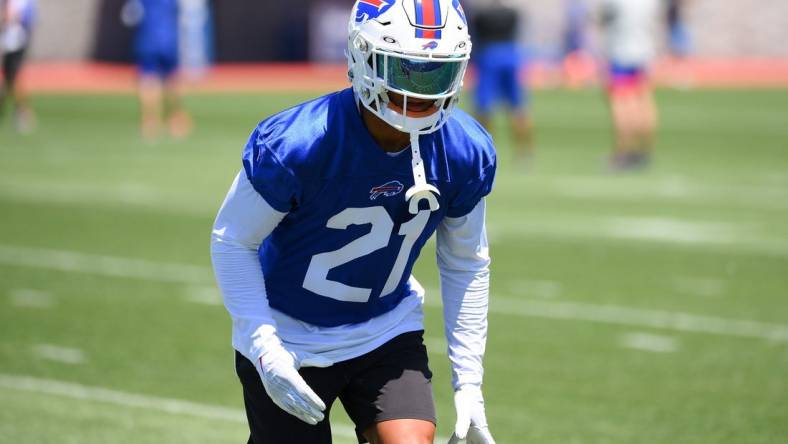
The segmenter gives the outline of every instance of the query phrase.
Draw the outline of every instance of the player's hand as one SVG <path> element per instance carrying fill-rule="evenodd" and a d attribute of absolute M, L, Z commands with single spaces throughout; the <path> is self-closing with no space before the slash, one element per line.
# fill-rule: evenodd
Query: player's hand
<path fill-rule="evenodd" d="M 496 444 L 489 431 L 485 413 L 483 396 L 480 387 L 473 385 L 462 385 L 455 393 L 454 397 L 457 416 L 457 420 L 454 433 L 450 439 L 448 444 L 456 444 L 465 439 L 467 444 Z"/>
<path fill-rule="evenodd" d="M 278 340 L 266 345 L 262 355 L 258 360 L 257 365 L 266 392 L 277 406 L 306 423 L 313 426 L 324 419 L 325 404 L 320 398 L 307 384 L 298 372 L 299 367 L 326 367 L 332 365 L 331 361 L 316 355 L 289 351 L 284 348 Z"/>

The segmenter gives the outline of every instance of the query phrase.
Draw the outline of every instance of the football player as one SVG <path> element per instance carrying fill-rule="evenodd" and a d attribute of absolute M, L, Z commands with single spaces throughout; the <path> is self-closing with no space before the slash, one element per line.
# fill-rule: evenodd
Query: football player
<path fill-rule="evenodd" d="M 486 340 L 490 258 L 485 229 L 485 197 L 492 189 L 497 160 L 490 137 L 479 124 L 456 107 L 471 49 L 465 16 L 458 0 L 357 0 L 350 17 L 347 56 L 352 87 L 311 101 L 265 119 L 254 129 L 242 154 L 243 167 L 236 177 L 216 219 L 212 235 L 211 254 L 217 281 L 232 319 L 232 341 L 250 429 L 249 443 L 331 443 L 328 415 L 337 398 L 355 424 L 360 443 L 433 443 L 436 418 L 427 352 L 423 342 L 423 303 L 426 293 L 410 272 L 426 241 L 437 231 L 437 253 L 457 419 L 451 442 L 494 443 L 487 424 L 482 393 L 483 357 Z"/>
<path fill-rule="evenodd" d="M 190 133 L 192 125 L 191 117 L 183 108 L 177 74 L 179 55 L 179 7 L 178 0 L 127 0 L 122 11 L 122 19 L 127 25 L 136 27 L 134 38 L 134 52 L 138 68 L 139 79 L 138 84 L 138 93 L 140 105 L 140 128 L 143 139 L 152 140 L 158 137 L 164 117 L 171 135 L 177 138 L 183 138 Z"/>
<path fill-rule="evenodd" d="M 0 0 L 0 50 L 3 54 L 2 63 L 3 82 L 0 86 L 0 116 L 1 118 L 5 107 L 6 96 L 10 95 L 14 106 L 15 118 L 15 127 L 20 132 L 28 132 L 32 130 L 35 124 L 35 116 L 27 92 L 21 87 L 17 81 L 29 47 L 36 15 L 36 0 Z"/>
<path fill-rule="evenodd" d="M 527 82 L 521 81 L 521 75 L 524 71 L 526 58 L 518 39 L 526 20 L 520 6 L 510 0 L 491 0 L 475 9 L 472 20 L 476 50 L 475 62 L 477 81 L 474 95 L 477 119 L 489 130 L 491 128 L 494 109 L 499 102 L 504 102 L 508 107 L 507 112 L 514 145 L 514 160 L 523 164 L 533 153 L 532 123 L 529 111 L 529 99 Z"/>
<path fill-rule="evenodd" d="M 656 53 L 656 28 L 659 20 L 660 4 L 659 0 L 603 0 L 602 5 L 602 23 L 606 38 L 609 69 L 608 80 L 608 95 L 614 130 L 615 143 L 610 161 L 610 170 L 617 171 L 638 169 L 648 166 L 653 147 L 657 122 L 657 111 L 650 82 L 648 76 L 648 71 Z"/>

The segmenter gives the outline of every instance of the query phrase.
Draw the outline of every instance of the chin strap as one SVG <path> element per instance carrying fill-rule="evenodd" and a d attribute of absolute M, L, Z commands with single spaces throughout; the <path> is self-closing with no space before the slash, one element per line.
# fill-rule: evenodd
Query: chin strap
<path fill-rule="evenodd" d="M 428 201 L 430 211 L 435 211 L 439 209 L 439 204 L 436 195 L 440 195 L 439 190 L 426 182 L 425 170 L 420 153 L 419 136 L 418 132 L 411 132 L 412 167 L 415 184 L 405 194 L 406 200 L 409 201 L 409 213 L 416 215 L 419 211 L 419 203 L 423 198 Z"/>

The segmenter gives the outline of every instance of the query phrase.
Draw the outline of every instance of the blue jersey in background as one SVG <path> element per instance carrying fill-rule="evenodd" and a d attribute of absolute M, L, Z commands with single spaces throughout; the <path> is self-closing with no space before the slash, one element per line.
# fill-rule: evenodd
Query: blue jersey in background
<path fill-rule="evenodd" d="M 142 8 L 142 18 L 137 27 L 134 42 L 135 55 L 141 72 L 145 74 L 157 75 L 166 77 L 174 72 L 178 64 L 179 29 L 178 24 L 178 0 L 138 0 Z"/>

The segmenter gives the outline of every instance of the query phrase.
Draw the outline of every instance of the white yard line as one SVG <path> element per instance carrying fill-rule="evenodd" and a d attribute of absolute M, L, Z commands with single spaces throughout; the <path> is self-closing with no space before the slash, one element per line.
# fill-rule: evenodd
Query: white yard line
<path fill-rule="evenodd" d="M 568 240 L 611 239 L 621 242 L 654 244 L 662 247 L 703 249 L 726 254 L 751 254 L 788 257 L 788 241 L 777 234 L 764 234 L 765 227 L 758 223 L 737 223 L 661 217 L 624 217 L 596 216 L 569 213 L 562 215 L 542 215 L 538 218 L 514 215 L 507 218 L 499 217 L 489 220 L 488 229 L 491 238 L 503 240 L 518 237 L 556 238 L 564 241 Z"/>
<path fill-rule="evenodd" d="M 445 338 L 441 337 L 436 337 L 424 336 L 424 343 L 430 353 L 443 355 L 447 355 L 447 343 Z"/>
<path fill-rule="evenodd" d="M 620 343 L 623 347 L 643 351 L 662 353 L 671 353 L 677 351 L 679 347 L 678 341 L 674 338 L 669 336 L 657 335 L 641 332 L 633 332 L 625 334 L 620 337 Z"/>
<path fill-rule="evenodd" d="M 39 358 L 62 363 L 74 365 L 82 364 L 86 362 L 85 354 L 82 350 L 50 344 L 37 344 L 33 346 L 32 351 L 33 355 Z"/>
<path fill-rule="evenodd" d="M 552 299 L 560 296 L 562 290 L 562 286 L 560 282 L 547 280 L 527 279 L 520 279 L 518 280 L 510 281 L 508 288 L 509 292 L 523 294 L 531 297 L 535 297 L 543 299 Z"/>
<path fill-rule="evenodd" d="M 206 284 L 213 281 L 213 274 L 210 268 L 201 266 L 159 262 L 110 256 L 99 255 L 68 251 L 5 246 L 0 245 L 0 264 L 38 268 L 69 272 L 75 272 L 105 276 L 139 279 L 151 281 L 164 282 Z"/>
<path fill-rule="evenodd" d="M 535 300 L 521 300 L 510 298 L 492 297 L 491 302 L 491 311 L 497 314 L 593 322 L 687 332 L 712 334 L 726 336 L 763 339 L 784 342 L 788 341 L 788 325 L 776 324 L 745 320 L 735 320 L 677 312 L 632 308 L 613 305 L 601 305 L 572 302 L 550 302 Z"/>
<path fill-rule="evenodd" d="M 723 296 L 727 288 L 727 284 L 724 280 L 714 277 L 684 276 L 680 276 L 672 278 L 673 287 L 679 292 L 684 294 L 705 297 L 718 297 Z"/>
<path fill-rule="evenodd" d="M 43 309 L 49 309 L 55 306 L 55 299 L 51 293 L 44 291 L 32 289 L 26 289 L 20 288 L 9 291 L 9 300 L 10 304 L 17 307 Z"/>
<path fill-rule="evenodd" d="M 163 412 L 171 414 L 242 423 L 246 423 L 245 414 L 242 410 L 169 398 L 137 394 L 90 386 L 74 383 L 18 375 L 0 374 L 0 387 L 7 389 L 57 396 L 74 399 L 106 403 L 126 407 Z M 332 424 L 333 435 L 345 438 L 356 438 L 354 428 L 345 424 Z"/>
<path fill-rule="evenodd" d="M 501 297 L 493 295 L 490 310 L 495 314 L 595 322 L 670 330 L 782 341 L 788 341 L 788 325 L 745 320 L 736 320 L 678 312 L 641 309 L 610 305 L 599 305 L 585 303 L 529 300 L 514 296 Z M 72 252 L 0 246 L 0 264 L 94 274 L 104 276 L 140 279 L 151 281 L 184 283 L 198 285 L 212 282 L 212 273 L 209 267 L 156 262 L 137 259 L 103 256 Z M 427 301 L 430 305 L 439 303 L 439 291 L 431 288 Z"/>
<path fill-rule="evenodd" d="M 185 289 L 185 300 L 189 302 L 202 305 L 217 306 L 222 306 L 223 302 L 222 297 L 218 289 L 214 286 L 192 286 Z"/>
<path fill-rule="evenodd" d="M 198 202 L 193 202 L 186 199 L 180 199 L 178 195 L 163 193 L 161 189 L 146 183 L 138 182 L 91 183 L 85 182 L 59 182 L 33 181 L 15 176 L 0 177 L 0 197 L 26 203 L 51 203 L 69 205 L 83 205 L 115 207 L 119 206 L 151 209 L 166 214 L 207 215 L 215 210 L 211 205 L 202 205 Z"/>
<path fill-rule="evenodd" d="M 547 189 L 551 192 L 570 197 L 608 201 L 640 199 L 682 201 L 705 206 L 737 205 L 750 208 L 785 209 L 788 193 L 782 183 L 783 177 L 774 177 L 760 185 L 727 184 L 699 181 L 686 176 L 676 175 L 644 180 L 630 180 L 623 184 L 620 177 L 598 176 L 556 176 L 537 182 L 536 186 Z"/>

